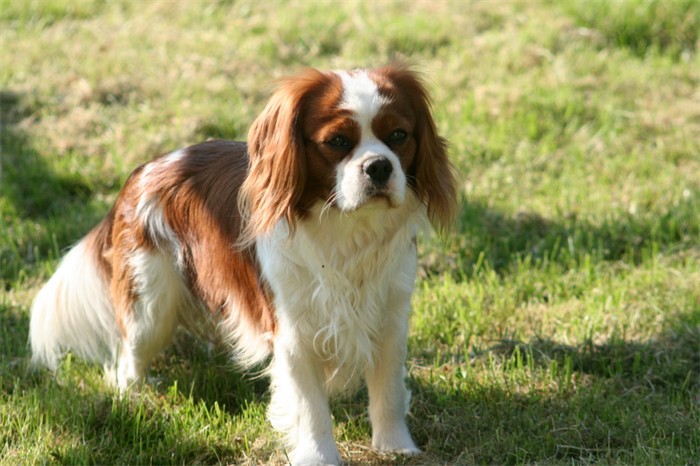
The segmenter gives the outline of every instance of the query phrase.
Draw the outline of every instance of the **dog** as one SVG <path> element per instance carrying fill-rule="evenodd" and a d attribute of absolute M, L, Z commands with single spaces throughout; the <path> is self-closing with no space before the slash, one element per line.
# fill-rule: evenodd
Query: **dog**
<path fill-rule="evenodd" d="M 426 228 L 446 229 L 454 217 L 457 203 L 455 171 L 447 155 L 447 141 L 438 135 L 427 90 L 419 75 L 406 65 L 392 64 L 380 68 L 325 72 L 309 69 L 282 81 L 249 131 L 248 143 L 218 140 L 205 142 L 166 154 L 134 169 L 105 218 L 66 254 L 54 275 L 38 293 L 31 310 L 30 337 L 33 362 L 55 369 L 66 351 L 104 365 L 106 378 L 122 391 L 143 380 L 150 362 L 171 342 L 178 326 L 192 330 L 215 328 L 244 367 L 267 361 L 272 393 L 268 414 L 273 427 L 283 434 L 291 464 L 340 464 L 340 456 L 333 438 L 328 396 L 353 389 L 364 377 L 368 387 L 373 449 L 409 454 L 419 454 L 406 423 L 410 394 L 404 382 L 408 322 L 417 267 L 416 233 Z"/>

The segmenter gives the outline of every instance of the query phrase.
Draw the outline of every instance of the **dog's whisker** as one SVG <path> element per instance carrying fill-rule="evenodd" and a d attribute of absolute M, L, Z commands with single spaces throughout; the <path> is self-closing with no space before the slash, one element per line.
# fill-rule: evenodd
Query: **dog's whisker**
<path fill-rule="evenodd" d="M 318 220 L 320 224 L 323 218 L 334 205 L 341 193 L 334 191 L 325 202 L 321 209 Z"/>

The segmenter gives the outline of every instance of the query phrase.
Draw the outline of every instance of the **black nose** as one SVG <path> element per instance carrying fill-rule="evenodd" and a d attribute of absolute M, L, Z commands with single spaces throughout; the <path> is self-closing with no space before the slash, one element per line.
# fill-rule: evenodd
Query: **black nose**
<path fill-rule="evenodd" d="M 389 178 L 393 170 L 391 162 L 384 157 L 376 157 L 365 162 L 362 167 L 364 172 L 372 181 L 376 185 L 384 185 Z"/>

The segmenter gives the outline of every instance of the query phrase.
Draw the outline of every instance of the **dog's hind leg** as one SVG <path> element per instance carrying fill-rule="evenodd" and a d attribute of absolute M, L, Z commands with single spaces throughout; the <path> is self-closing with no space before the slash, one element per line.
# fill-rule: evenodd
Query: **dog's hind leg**
<path fill-rule="evenodd" d="M 119 351 L 115 376 L 116 385 L 120 390 L 124 390 L 142 381 L 151 362 L 160 352 L 170 344 L 179 324 L 179 310 L 187 301 L 187 292 L 182 278 L 172 258 L 157 251 L 143 249 L 131 254 L 128 260 L 128 287 L 118 283 L 113 285 L 112 291 L 118 306 L 117 314 L 122 333 L 122 344 Z"/>

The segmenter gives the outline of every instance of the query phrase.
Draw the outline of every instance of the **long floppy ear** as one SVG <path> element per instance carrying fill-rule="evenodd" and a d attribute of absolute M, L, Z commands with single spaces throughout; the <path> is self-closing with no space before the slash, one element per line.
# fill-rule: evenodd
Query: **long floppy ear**
<path fill-rule="evenodd" d="M 308 70 L 300 75 L 283 80 L 264 110 L 254 122 L 249 132 L 248 147 L 250 162 L 249 172 L 241 188 L 238 199 L 239 210 L 244 220 L 244 227 L 238 242 L 242 244 L 250 244 L 258 237 L 267 233 L 282 219 L 286 220 L 291 232 L 295 229 L 298 205 L 304 191 L 306 180 L 306 157 L 302 130 L 303 118 L 303 99 L 322 82 L 323 74 L 315 70 Z"/>
<path fill-rule="evenodd" d="M 455 171 L 454 167 L 447 155 L 448 144 L 446 140 L 438 135 L 435 123 L 432 117 L 430 99 L 427 91 L 419 75 L 406 66 L 402 65 L 390 65 L 384 71 L 409 98 L 416 116 L 416 126 L 415 135 L 417 142 L 417 151 L 414 164 L 409 169 L 409 182 L 421 201 L 426 204 L 428 216 L 434 227 L 439 231 L 447 229 L 453 222 L 457 211 L 458 199 Z"/>

